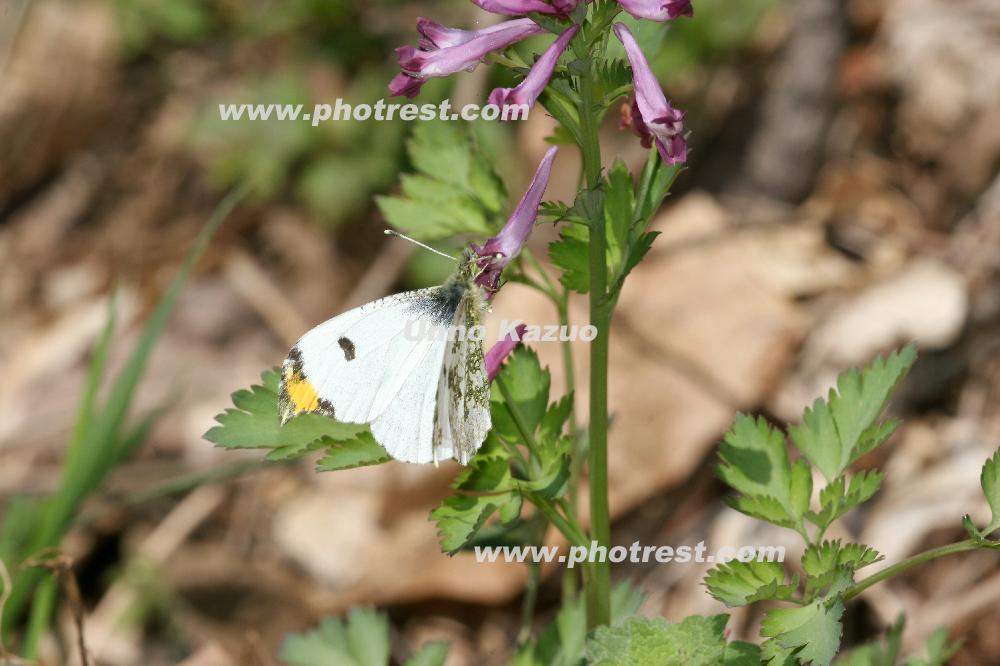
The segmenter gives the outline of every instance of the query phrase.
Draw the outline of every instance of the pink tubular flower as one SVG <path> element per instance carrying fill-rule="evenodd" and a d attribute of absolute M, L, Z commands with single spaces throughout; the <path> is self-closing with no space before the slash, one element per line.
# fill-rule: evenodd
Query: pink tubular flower
<path fill-rule="evenodd" d="M 402 72 L 393 79 L 389 86 L 390 92 L 394 95 L 416 96 L 427 78 L 448 76 L 463 70 L 470 71 L 476 67 L 483 58 L 491 52 L 502 49 L 529 36 L 543 32 L 542 28 L 529 19 L 514 20 L 477 31 L 465 31 L 446 28 L 423 18 L 417 23 L 422 36 L 419 49 L 408 46 L 401 47 L 396 50 Z"/>
<path fill-rule="evenodd" d="M 547 85 L 553 74 L 555 66 L 571 40 L 579 31 L 579 26 L 574 25 L 563 33 L 557 40 L 552 43 L 531 68 L 525 79 L 516 88 L 498 88 L 493 90 L 489 97 L 489 103 L 502 108 L 509 106 L 516 106 L 525 105 L 531 108 Z"/>
<path fill-rule="evenodd" d="M 631 112 L 626 119 L 643 139 L 644 145 L 655 144 L 664 162 L 668 164 L 676 164 L 685 162 L 687 157 L 687 145 L 683 136 L 683 122 L 684 114 L 670 105 L 642 52 L 629 29 L 623 23 L 617 23 L 614 27 L 615 33 L 623 44 L 633 72 L 634 100 Z"/>
<path fill-rule="evenodd" d="M 539 206 L 550 176 L 553 163 L 558 150 L 555 146 L 546 152 L 527 190 L 505 225 L 497 235 L 487 240 L 482 246 L 472 245 L 472 249 L 480 256 L 479 266 L 483 270 L 476 281 L 490 297 L 498 290 L 500 276 L 504 268 L 517 256 L 533 229 Z"/>
<path fill-rule="evenodd" d="M 476 30 L 465 30 L 453 28 L 449 28 L 424 17 L 417 17 L 417 29 L 423 38 L 419 41 L 420 50 L 430 51 L 462 45 L 467 43 L 478 37 L 515 28 L 533 29 L 540 34 L 541 30 L 531 19 L 525 18 L 507 21 Z"/>
<path fill-rule="evenodd" d="M 566 5 L 571 4 L 575 6 L 575 2 L 563 0 L 550 5 L 542 0 L 472 0 L 474 4 L 487 11 L 492 13 L 513 16 L 523 15 L 533 12 L 545 14 L 564 14 L 555 4 Z"/>
<path fill-rule="evenodd" d="M 693 8 L 690 0 L 617 0 L 624 10 L 636 18 L 664 22 L 683 16 L 693 16 Z"/>
<path fill-rule="evenodd" d="M 518 345 L 527 328 L 526 324 L 521 323 L 516 325 L 514 335 L 508 334 L 505 339 L 496 343 L 486 354 L 484 358 L 484 363 L 488 376 L 488 380 L 492 382 L 500 370 L 505 359 Z"/>

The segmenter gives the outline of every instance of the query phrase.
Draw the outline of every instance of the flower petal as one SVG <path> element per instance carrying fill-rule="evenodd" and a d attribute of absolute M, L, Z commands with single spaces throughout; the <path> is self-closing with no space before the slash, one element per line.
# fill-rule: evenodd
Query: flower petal
<path fill-rule="evenodd" d="M 548 84 L 553 74 L 556 64 L 572 39 L 579 31 L 579 26 L 574 25 L 566 31 L 548 47 L 531 68 L 525 79 L 516 88 L 498 88 L 492 91 L 489 97 L 489 102 L 499 107 L 524 105 L 531 107 Z"/>
<path fill-rule="evenodd" d="M 503 363 L 509 354 L 520 344 L 521 338 L 524 334 L 527 327 L 524 323 L 516 325 L 514 334 L 508 334 L 505 339 L 498 342 L 485 354 L 484 362 L 489 381 L 492 382 L 501 369 Z"/>
<path fill-rule="evenodd" d="M 619 23 L 614 26 L 614 30 L 624 47 L 632 69 L 634 88 L 634 107 L 630 118 L 632 126 L 644 138 L 644 143 L 648 140 L 646 132 L 654 139 L 661 156 L 667 164 L 676 164 L 686 161 L 687 149 L 683 136 L 683 112 L 673 108 L 667 100 L 643 53 L 631 32 L 625 24 Z"/>
<path fill-rule="evenodd" d="M 636 18 L 664 22 L 683 16 L 693 16 L 693 8 L 690 0 L 617 0 L 623 9 Z"/>
<path fill-rule="evenodd" d="M 472 245 L 472 249 L 481 257 L 478 264 L 482 271 L 476 281 L 490 296 L 498 289 L 501 272 L 517 256 L 533 229 L 538 209 L 548 183 L 552 167 L 558 148 L 552 147 L 547 152 L 540 163 L 530 185 L 505 225 L 497 235 L 487 240 L 482 246 Z"/>

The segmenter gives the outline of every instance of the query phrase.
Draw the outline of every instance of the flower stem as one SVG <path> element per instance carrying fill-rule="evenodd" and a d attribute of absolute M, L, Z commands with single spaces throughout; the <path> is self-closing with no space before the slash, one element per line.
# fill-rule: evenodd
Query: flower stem
<path fill-rule="evenodd" d="M 609 342 L 609 317 L 607 293 L 606 232 L 602 206 L 591 214 L 589 251 L 590 261 L 590 321 L 599 333 L 590 347 L 589 460 L 589 478 L 591 537 L 601 546 L 610 547 L 610 525 L 608 495 L 608 464 L 607 441 L 608 419 L 607 395 Z M 587 187 L 592 193 L 599 188 L 601 176 L 601 158 L 596 109 L 593 87 L 593 61 L 580 79 L 582 154 L 583 169 Z M 592 628 L 610 623 L 610 562 L 593 562 L 586 583 L 587 613 L 588 627 Z"/>
<path fill-rule="evenodd" d="M 845 590 L 842 596 L 844 601 L 850 600 L 872 586 L 882 581 L 904 572 L 914 567 L 946 555 L 974 550 L 983 547 L 971 538 L 919 553 L 884 569 L 862 580 Z"/>

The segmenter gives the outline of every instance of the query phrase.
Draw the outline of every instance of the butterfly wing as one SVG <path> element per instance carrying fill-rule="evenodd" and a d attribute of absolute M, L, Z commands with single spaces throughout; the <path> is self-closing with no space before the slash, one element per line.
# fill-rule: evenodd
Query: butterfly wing
<path fill-rule="evenodd" d="M 444 353 L 443 366 L 437 388 L 437 405 L 434 440 L 435 444 L 435 459 L 454 458 L 463 465 L 467 464 L 486 438 L 491 426 L 488 376 L 485 369 L 482 342 L 467 335 L 448 341 Z M 468 294 L 461 302 L 455 316 L 455 330 L 470 331 L 479 324 L 479 304 L 471 288 Z"/>
<path fill-rule="evenodd" d="M 447 339 L 441 330 L 453 321 L 459 300 L 442 286 L 387 297 L 344 313 L 310 330 L 294 346 L 283 364 L 279 392 L 279 410 L 283 424 L 300 413 L 321 413 L 343 422 L 371 424 L 374 437 L 394 458 L 409 462 L 430 462 L 433 458 L 434 424 L 438 380 L 443 364 Z M 440 334 L 430 334 L 436 328 Z"/>

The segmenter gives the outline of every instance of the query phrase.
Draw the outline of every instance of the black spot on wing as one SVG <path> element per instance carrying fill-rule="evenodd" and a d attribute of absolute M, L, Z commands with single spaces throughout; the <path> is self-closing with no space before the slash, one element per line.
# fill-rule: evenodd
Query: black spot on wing
<path fill-rule="evenodd" d="M 419 316 L 429 318 L 433 323 L 445 326 L 450 326 L 454 319 L 455 314 L 462 300 L 469 288 L 466 284 L 459 281 L 450 281 L 440 287 L 428 290 L 426 297 L 414 300 L 411 305 L 411 310 Z"/>
<path fill-rule="evenodd" d="M 293 346 L 288 355 L 285 362 L 286 367 L 289 362 L 294 373 L 299 375 L 304 378 L 305 376 L 303 365 L 303 359 L 300 351 L 297 346 Z"/>
<path fill-rule="evenodd" d="M 343 352 L 346 361 L 353 361 L 356 357 L 356 351 L 354 343 L 349 339 L 345 337 L 339 337 L 338 343 Z"/>

